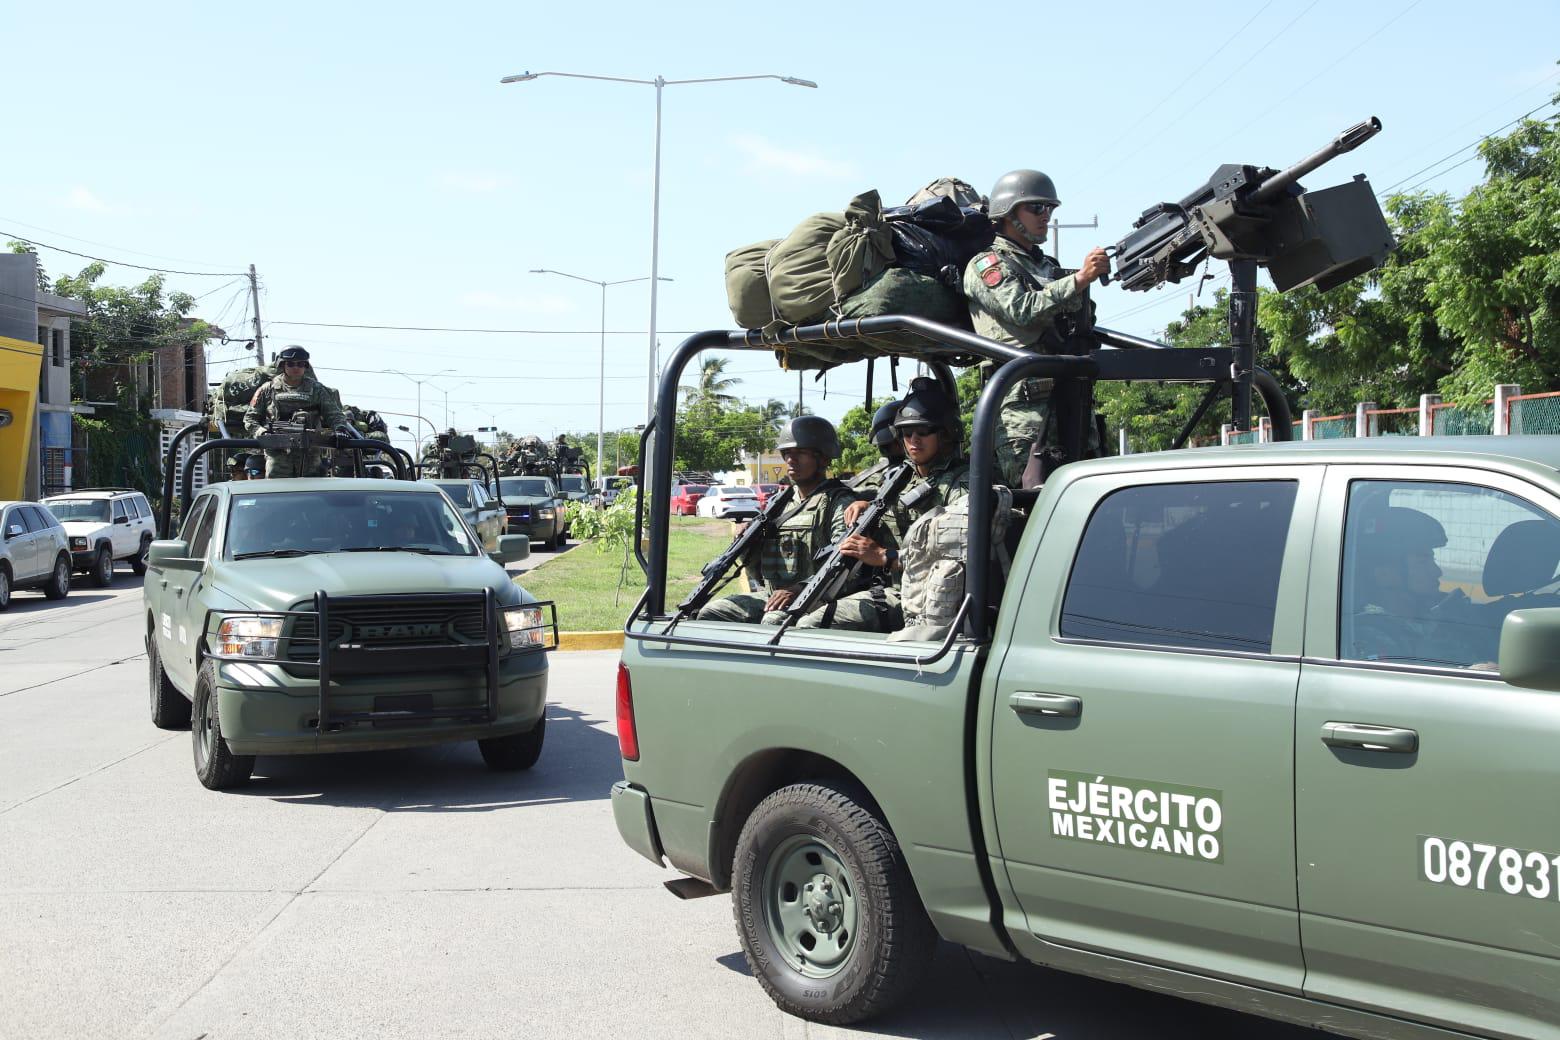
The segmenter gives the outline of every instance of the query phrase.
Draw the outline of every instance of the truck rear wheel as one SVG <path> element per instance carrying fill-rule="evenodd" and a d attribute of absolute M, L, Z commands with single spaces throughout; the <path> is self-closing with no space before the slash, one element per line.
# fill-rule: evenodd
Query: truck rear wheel
<path fill-rule="evenodd" d="M 802 784 L 785 787 L 764 799 L 749 816 L 738 840 L 733 871 L 733 913 L 750 970 L 781 1009 L 799 1017 L 835 1025 L 851 1023 L 882 1013 L 900 1001 L 914 986 L 929 965 L 937 940 L 894 835 L 864 800 L 828 785 Z"/>
<path fill-rule="evenodd" d="M 147 640 L 150 706 L 151 721 L 157 728 L 172 730 L 183 729 L 191 725 L 191 705 L 170 681 L 161 663 L 155 634 L 149 634 Z"/>

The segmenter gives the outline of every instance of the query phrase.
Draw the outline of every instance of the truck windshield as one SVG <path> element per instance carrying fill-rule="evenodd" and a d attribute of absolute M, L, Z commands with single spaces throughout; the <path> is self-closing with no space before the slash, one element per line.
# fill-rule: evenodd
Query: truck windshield
<path fill-rule="evenodd" d="M 341 552 L 402 551 L 433 555 L 474 555 L 477 549 L 462 520 L 437 492 L 369 492 L 346 490 L 233 495 L 226 544 L 228 558 Z"/>
<path fill-rule="evenodd" d="M 588 491 L 584 476 L 580 475 L 564 475 L 562 478 L 562 487 L 565 492 L 574 492 L 583 493 Z"/>
<path fill-rule="evenodd" d="M 551 495 L 551 490 L 549 482 L 546 478 L 538 477 L 529 478 L 505 478 L 500 480 L 500 486 L 504 497 L 547 497 Z"/>
<path fill-rule="evenodd" d="M 463 482 L 442 482 L 437 485 L 459 506 L 468 507 L 472 505 L 471 499 L 470 486 Z"/>
<path fill-rule="evenodd" d="M 106 523 L 110 521 L 109 504 L 107 500 L 74 499 L 70 500 L 49 500 L 44 503 L 59 521 L 92 521 Z"/>

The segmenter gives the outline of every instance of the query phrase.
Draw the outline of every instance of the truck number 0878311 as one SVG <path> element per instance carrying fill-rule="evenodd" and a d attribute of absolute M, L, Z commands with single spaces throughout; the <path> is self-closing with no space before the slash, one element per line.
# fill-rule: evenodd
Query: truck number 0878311
<path fill-rule="evenodd" d="M 1488 844 L 1420 835 L 1420 875 L 1422 879 L 1434 883 L 1518 896 L 1524 895 L 1537 899 L 1560 898 L 1560 856 Z"/>

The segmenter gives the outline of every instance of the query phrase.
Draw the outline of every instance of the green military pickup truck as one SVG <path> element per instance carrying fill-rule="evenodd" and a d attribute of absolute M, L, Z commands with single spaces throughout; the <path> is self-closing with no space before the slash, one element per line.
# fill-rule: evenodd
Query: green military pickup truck
<path fill-rule="evenodd" d="M 618 682 L 617 715 L 625 778 L 611 792 L 617 827 L 629 847 L 732 896 L 736 927 L 753 974 L 783 1010 L 819 1021 L 846 1024 L 886 1010 L 914 990 L 939 937 L 974 949 L 1361 1037 L 1560 1036 L 1560 562 L 1560 438 L 1400 438 L 1182 451 L 1075 462 L 1056 470 L 1038 494 L 1016 496 L 1007 566 L 971 567 L 959 623 L 941 642 L 892 641 L 875 634 L 753 626 L 680 620 L 665 600 L 665 502 L 649 504 L 648 591 L 628 623 Z M 1123 350 L 1067 359 L 1000 354 L 987 341 L 945 334 L 944 341 L 1004 363 L 976 408 L 971 487 L 990 487 L 993 428 L 1002 393 L 1024 373 L 1124 373 Z M 668 368 L 651 465 L 667 473 L 678 370 L 701 349 L 759 347 L 755 334 L 705 334 L 688 341 Z M 991 498 L 973 495 L 969 558 L 990 560 Z M 1188 371 L 1227 372 L 1228 351 L 1180 351 Z"/>
<path fill-rule="evenodd" d="M 535 763 L 543 746 L 549 649 L 557 644 L 552 604 L 536 601 L 508 578 L 501 564 L 528 552 L 524 536 L 503 536 L 491 554 L 437 486 L 412 480 L 318 478 L 226 482 L 206 488 L 192 498 L 177 536 L 151 543 L 143 596 L 152 722 L 166 730 L 191 726 L 196 777 L 209 789 L 227 788 L 248 782 L 256 756 L 406 747 L 476 739 L 485 762 L 494 769 L 525 769 Z"/>

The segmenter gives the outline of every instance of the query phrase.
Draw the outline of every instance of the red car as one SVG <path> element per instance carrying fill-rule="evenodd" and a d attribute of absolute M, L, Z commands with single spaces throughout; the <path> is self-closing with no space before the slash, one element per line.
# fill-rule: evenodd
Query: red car
<path fill-rule="evenodd" d="M 696 484 L 682 484 L 673 488 L 673 492 L 670 502 L 670 514 L 675 515 L 691 516 L 696 515 L 697 503 L 708 490 L 708 485 Z"/>
<path fill-rule="evenodd" d="M 769 496 L 781 490 L 782 485 L 769 483 L 754 485 L 754 491 L 756 492 L 760 509 L 764 508 L 767 504 Z"/>

